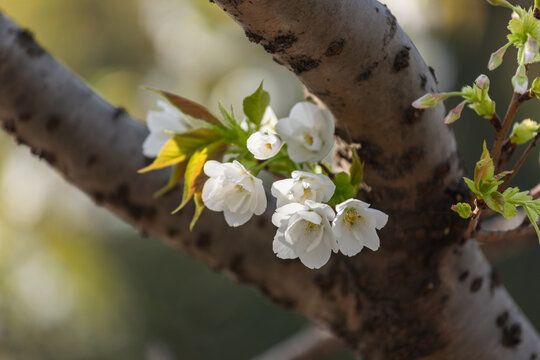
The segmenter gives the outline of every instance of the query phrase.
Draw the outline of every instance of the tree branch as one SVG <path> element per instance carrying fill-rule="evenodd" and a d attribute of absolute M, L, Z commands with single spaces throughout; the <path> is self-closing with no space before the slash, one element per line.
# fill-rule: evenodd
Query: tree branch
<path fill-rule="evenodd" d="M 376 253 L 365 251 L 351 259 L 337 254 L 323 269 L 312 272 L 296 261 L 281 261 L 270 250 L 274 230 L 267 214 L 239 228 L 228 228 L 220 213 L 204 212 L 193 234 L 187 231 L 193 208 L 184 209 L 178 217 L 169 214 L 179 202 L 176 193 L 154 201 L 152 194 L 168 180 L 165 172 L 142 175 L 135 174 L 147 161 L 141 154 L 141 144 L 148 131 L 120 109 L 114 108 L 96 95 L 43 51 L 26 31 L 19 29 L 0 14 L 0 120 L 7 131 L 47 161 L 67 179 L 95 200 L 138 228 L 176 246 L 213 267 L 227 272 L 240 281 L 254 285 L 267 297 L 284 306 L 293 308 L 332 330 L 352 348 L 370 359 L 464 359 L 475 358 L 496 359 L 525 358 L 540 350 L 538 336 L 506 293 L 494 279 L 492 270 L 474 242 L 463 240 L 464 224 L 448 211 L 449 205 L 467 194 L 457 185 L 461 175 L 452 132 L 442 124 L 443 106 L 423 112 L 412 109 L 410 103 L 425 92 L 436 88 L 433 77 L 414 47 L 385 7 L 372 0 L 343 1 L 222 0 L 216 1 L 244 27 L 249 38 L 259 42 L 281 62 L 295 72 L 308 88 L 324 101 L 339 120 L 338 126 L 349 128 L 353 141 L 362 143 L 361 155 L 366 162 L 366 179 L 373 190 L 364 198 L 391 215 L 389 223 L 381 233 L 382 248 Z M 494 326 L 494 320 L 503 309 L 508 313 L 508 325 Z"/>

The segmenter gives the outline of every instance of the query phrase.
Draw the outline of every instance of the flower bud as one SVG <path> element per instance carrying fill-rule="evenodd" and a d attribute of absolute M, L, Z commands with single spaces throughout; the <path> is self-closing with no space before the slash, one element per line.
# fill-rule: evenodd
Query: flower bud
<path fill-rule="evenodd" d="M 480 76 L 479 75 L 475 81 L 475 85 L 479 88 L 483 90 L 488 90 L 490 85 L 490 81 L 488 77 L 486 75 L 482 74 Z"/>
<path fill-rule="evenodd" d="M 515 123 L 510 137 L 510 141 L 515 144 L 522 144 L 530 140 L 537 135 L 537 132 L 540 128 L 540 124 L 530 119 L 526 119 L 519 123 Z"/>
<path fill-rule="evenodd" d="M 504 0 L 485 0 L 490 4 L 496 6 L 502 6 L 513 9 L 513 7 L 508 1 Z"/>
<path fill-rule="evenodd" d="M 445 93 L 428 93 L 414 101 L 412 104 L 413 107 L 419 109 L 423 109 L 430 108 L 436 106 L 439 102 L 444 100 L 450 96 L 449 94 Z"/>
<path fill-rule="evenodd" d="M 528 64 L 532 62 L 537 55 L 538 54 L 539 46 L 537 42 L 534 38 L 529 35 L 524 47 L 524 60 L 525 64 Z"/>
<path fill-rule="evenodd" d="M 524 65 L 519 65 L 515 75 L 512 78 L 512 84 L 516 93 L 523 94 L 527 91 L 528 82 L 528 78 L 526 73 L 526 69 Z"/>
<path fill-rule="evenodd" d="M 464 106 L 467 102 L 468 101 L 462 101 L 462 102 L 452 109 L 450 111 L 444 119 L 444 123 L 446 124 L 450 124 L 454 122 L 460 118 L 462 110 L 463 110 Z"/>
<path fill-rule="evenodd" d="M 509 44 L 507 44 L 502 47 L 493 53 L 492 53 L 488 63 L 488 68 L 490 71 L 495 69 L 502 64 L 504 55 L 506 51 L 509 46 Z"/>

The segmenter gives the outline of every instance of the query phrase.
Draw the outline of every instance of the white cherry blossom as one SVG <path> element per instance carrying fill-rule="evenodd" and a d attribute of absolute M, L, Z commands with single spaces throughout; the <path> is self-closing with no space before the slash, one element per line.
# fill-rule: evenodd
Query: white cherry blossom
<path fill-rule="evenodd" d="M 280 150 L 283 144 L 280 138 L 272 131 L 268 129 L 263 129 L 265 130 L 258 131 L 254 133 L 248 138 L 247 143 L 247 147 L 249 151 L 253 154 L 255 158 L 261 160 L 265 160 L 270 158 L 276 155 Z"/>
<path fill-rule="evenodd" d="M 359 253 L 364 246 L 374 251 L 378 249 L 380 245 L 380 241 L 375 229 L 379 230 L 386 225 L 389 216 L 378 210 L 369 208 L 370 204 L 354 199 L 350 199 L 340 204 L 336 205 L 337 215 L 333 221 L 333 230 L 339 246 L 339 250 L 345 255 L 349 256 L 353 256 Z"/>
<path fill-rule="evenodd" d="M 277 206 L 278 208 L 289 203 L 297 202 L 298 203 L 303 203 L 307 200 L 312 200 L 318 202 L 327 202 L 332 196 L 335 190 L 335 185 L 326 175 L 313 173 L 302 171 L 292 171 L 291 178 L 275 181 L 272 185 L 271 190 L 271 194 L 277 198 Z"/>
<path fill-rule="evenodd" d="M 168 102 L 163 100 L 158 100 L 157 105 L 162 109 L 157 111 L 155 110 L 149 111 L 147 117 L 147 125 L 150 131 L 150 132 L 143 144 L 143 154 L 148 157 L 156 157 L 167 141 L 172 138 L 172 134 L 165 132 L 165 130 L 177 133 L 185 132 L 202 126 L 201 122 L 190 119 L 178 109 Z"/>
<path fill-rule="evenodd" d="M 211 160 L 205 163 L 204 168 L 204 172 L 209 178 L 205 183 L 202 192 L 202 198 L 206 207 L 214 211 L 223 211 L 227 224 L 232 227 L 236 227 L 245 224 L 254 214 L 259 215 L 263 213 L 267 205 L 267 201 L 263 185 L 262 180 L 250 174 L 240 162 L 234 161 L 231 163 L 221 163 L 217 161 Z"/>
<path fill-rule="evenodd" d="M 292 203 L 278 208 L 275 212 L 272 218 L 273 224 L 278 227 L 273 243 L 273 250 L 279 258 L 286 259 L 294 259 L 298 257 L 303 264 L 309 268 L 314 269 L 318 269 L 327 263 L 332 252 L 338 252 L 338 246 L 333 232 L 330 223 L 335 216 L 333 209 L 327 205 L 308 200 L 304 204 Z"/>
<path fill-rule="evenodd" d="M 291 159 L 296 162 L 317 162 L 321 160 L 329 153 L 333 146 L 334 142 L 334 121 L 332 115 L 328 110 L 322 109 L 309 102 L 301 102 L 294 105 L 290 112 L 289 117 L 280 119 L 276 125 L 276 131 L 281 138 L 287 143 L 288 154 Z"/>
<path fill-rule="evenodd" d="M 274 111 L 273 110 L 269 105 L 265 110 L 265 111 L 261 120 L 260 127 L 261 125 L 261 130 L 264 129 L 270 129 L 270 130 L 275 132 L 275 127 L 278 121 L 277 116 L 276 116 Z"/>

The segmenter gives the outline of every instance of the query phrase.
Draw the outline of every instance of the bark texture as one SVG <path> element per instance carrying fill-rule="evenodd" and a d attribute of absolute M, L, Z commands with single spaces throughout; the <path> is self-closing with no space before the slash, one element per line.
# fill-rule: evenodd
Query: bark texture
<path fill-rule="evenodd" d="M 374 190 L 364 196 L 376 207 L 390 214 L 389 224 L 381 233 L 382 247 L 376 254 L 366 251 L 352 258 L 335 255 L 327 265 L 318 271 L 308 270 L 296 261 L 281 261 L 272 254 L 271 243 L 275 230 L 266 214 L 237 229 L 228 228 L 221 215 L 206 210 L 193 233 L 187 230 L 192 211 L 190 207 L 177 216 L 169 215 L 179 201 L 176 193 L 155 201 L 151 195 L 168 180 L 165 172 L 137 175 L 135 171 L 148 163 L 141 153 L 141 144 L 148 131 L 122 110 L 112 106 L 92 92 L 37 45 L 29 32 L 20 29 L 0 14 L 0 120 L 5 130 L 60 172 L 64 177 L 95 200 L 138 228 L 182 249 L 213 267 L 227 272 L 240 281 L 253 285 L 271 300 L 300 312 L 331 330 L 368 359 L 534 359 L 540 352 L 540 342 L 535 332 L 508 295 L 473 240 L 463 240 L 464 223 L 448 212 L 450 204 L 466 194 L 459 185 L 461 173 L 452 134 L 442 123 L 442 107 L 423 112 L 411 108 L 410 103 L 425 92 L 436 89 L 434 77 L 388 10 L 373 0 L 339 1 L 305 0 L 216 0 L 246 31 L 248 38 L 263 45 L 280 62 L 296 73 L 310 91 L 322 99 L 338 119 L 339 133 L 345 140 L 361 143 L 361 155 L 367 162 L 367 180 Z"/>

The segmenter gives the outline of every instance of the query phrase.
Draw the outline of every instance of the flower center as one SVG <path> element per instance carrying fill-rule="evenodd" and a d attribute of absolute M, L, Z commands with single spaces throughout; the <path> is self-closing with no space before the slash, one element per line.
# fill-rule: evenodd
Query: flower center
<path fill-rule="evenodd" d="M 266 143 L 265 145 L 267 149 L 272 150 L 272 147 L 270 143 Z"/>
<path fill-rule="evenodd" d="M 307 141 L 305 142 L 311 146 L 312 145 L 313 145 L 314 140 L 312 135 L 311 134 L 306 132 L 305 134 L 304 132 L 304 140 Z"/>
<path fill-rule="evenodd" d="M 307 221 L 304 220 L 305 231 L 304 234 L 305 236 L 309 236 L 313 231 L 317 231 L 320 229 L 321 225 L 319 224 L 317 224 Z"/>
<path fill-rule="evenodd" d="M 362 215 L 358 214 L 357 210 L 355 208 L 349 207 L 351 208 L 346 208 L 344 211 L 343 222 L 347 225 L 351 227 L 351 228 L 356 225 L 357 221 L 362 220 L 365 225 L 365 221 Z"/>

